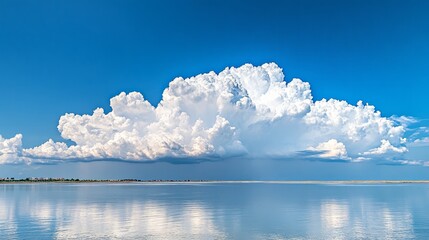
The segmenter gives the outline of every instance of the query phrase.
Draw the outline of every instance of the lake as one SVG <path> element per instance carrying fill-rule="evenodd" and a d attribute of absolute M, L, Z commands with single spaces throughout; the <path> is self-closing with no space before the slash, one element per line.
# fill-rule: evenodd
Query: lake
<path fill-rule="evenodd" d="M 64 184 L 56 183 L 38 184 L 0 184 L 0 231 L 2 239 L 429 239 L 429 184 L 295 184 L 273 183 L 131 183 L 122 184 L 92 183 Z"/>

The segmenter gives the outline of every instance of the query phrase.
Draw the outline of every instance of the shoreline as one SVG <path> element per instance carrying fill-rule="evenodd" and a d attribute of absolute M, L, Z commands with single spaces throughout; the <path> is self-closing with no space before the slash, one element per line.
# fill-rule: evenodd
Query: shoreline
<path fill-rule="evenodd" d="M 269 180 L 265 181 L 261 180 L 65 180 L 3 180 L 5 181 L 0 181 L 0 185 L 11 184 L 83 184 L 97 183 L 120 184 L 130 184 L 134 183 L 139 184 L 196 184 L 194 183 L 202 184 L 206 183 L 211 184 L 252 184 L 256 183 L 265 184 L 314 184 L 337 185 L 357 185 L 361 184 L 368 185 L 375 184 L 373 185 L 382 184 L 429 184 L 429 180 L 331 180 L 306 180 L 302 181 L 288 180 L 281 180 L 275 181 Z"/>

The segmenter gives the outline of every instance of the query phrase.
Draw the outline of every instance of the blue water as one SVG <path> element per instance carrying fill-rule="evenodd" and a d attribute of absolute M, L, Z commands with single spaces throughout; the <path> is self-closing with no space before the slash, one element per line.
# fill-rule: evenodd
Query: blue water
<path fill-rule="evenodd" d="M 7 239 L 429 239 L 429 184 L 376 185 L 279 184 L 267 183 L 237 183 L 163 184 L 8 184 L 0 185 L 0 239 Z"/>

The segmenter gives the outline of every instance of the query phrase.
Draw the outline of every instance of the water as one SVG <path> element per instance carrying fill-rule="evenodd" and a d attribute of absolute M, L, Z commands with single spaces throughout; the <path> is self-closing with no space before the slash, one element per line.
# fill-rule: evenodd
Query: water
<path fill-rule="evenodd" d="M 172 184 L 52 184 L 0 184 L 0 238 L 5 239 L 429 239 L 429 184 L 371 185 L 282 184 L 264 183 L 230 183 Z"/>

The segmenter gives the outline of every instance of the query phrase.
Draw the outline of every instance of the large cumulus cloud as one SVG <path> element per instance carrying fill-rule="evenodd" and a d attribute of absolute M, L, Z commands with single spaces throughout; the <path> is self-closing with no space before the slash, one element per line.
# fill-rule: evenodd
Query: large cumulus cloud
<path fill-rule="evenodd" d="M 360 101 L 355 105 L 336 99 L 313 101 L 310 84 L 299 79 L 293 79 L 287 83 L 282 70 L 274 62 L 260 66 L 254 66 L 247 64 L 237 68 L 227 68 L 218 74 L 211 72 L 186 79 L 179 77 L 170 82 L 169 87 L 164 90 L 161 102 L 155 107 L 145 100 L 142 94 L 137 92 L 121 93 L 110 100 L 111 111 L 107 112 L 99 107 L 92 114 L 84 115 L 69 113 L 60 118 L 58 128 L 62 137 L 76 143 L 72 145 L 50 140 L 40 146 L 29 149 L 16 150 L 21 147 L 8 143 L 12 140 L 0 139 L 1 162 L 8 161 L 10 153 L 29 159 L 56 160 L 77 159 L 81 160 L 114 159 L 133 161 L 150 161 L 166 158 L 203 158 L 214 159 L 240 156 L 248 158 L 265 157 L 290 157 L 297 156 L 329 159 L 340 159 L 348 161 L 359 161 L 385 157 L 393 158 L 407 152 L 404 126 L 393 120 L 382 116 L 373 106 L 364 104 Z M 21 140 L 20 136 L 13 141 L 19 145 Z"/>

